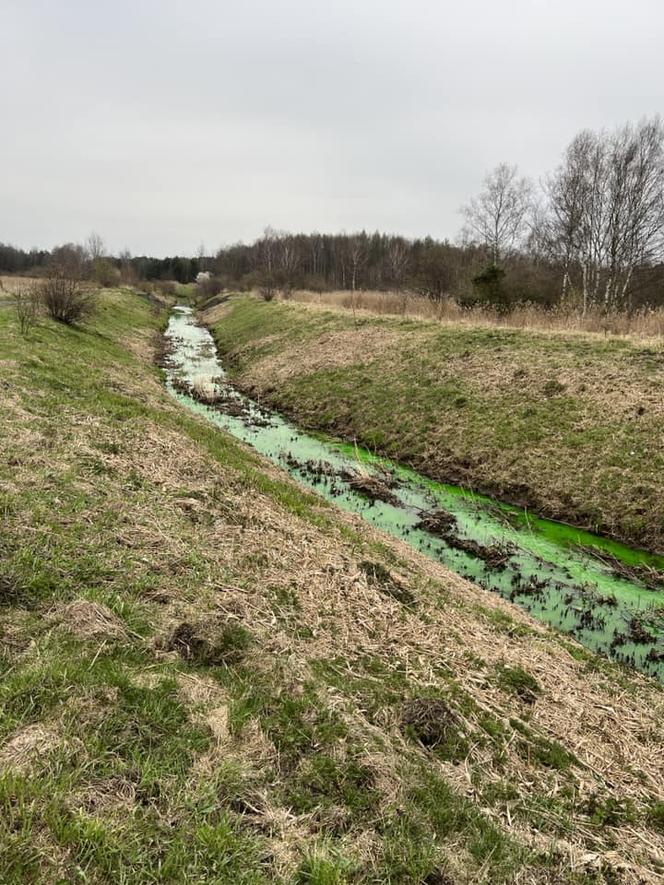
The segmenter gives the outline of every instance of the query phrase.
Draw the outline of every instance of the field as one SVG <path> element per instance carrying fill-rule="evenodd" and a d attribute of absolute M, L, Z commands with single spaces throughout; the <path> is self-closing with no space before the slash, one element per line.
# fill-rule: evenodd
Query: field
<path fill-rule="evenodd" d="M 539 514 L 563 520 L 657 552 L 664 551 L 664 349 L 660 339 L 456 323 L 442 323 L 291 303 L 263 303 L 246 296 L 208 310 L 207 317 L 237 384 L 291 415 L 301 424 L 359 442 L 436 478 L 485 492 L 506 501 L 530 507 Z"/>
<path fill-rule="evenodd" d="M 165 393 L 155 361 L 166 313 L 127 291 L 104 292 L 99 311 L 89 326 L 66 328 L 43 318 L 27 339 L 20 336 L 11 310 L 0 310 L 0 673 L 0 866 L 3 883 L 52 882 L 133 883 L 549 883 L 658 882 L 664 873 L 664 795 L 661 778 L 664 696 L 655 682 L 601 660 L 576 644 L 546 631 L 518 610 L 336 511 L 222 433 L 185 412 Z"/>
<path fill-rule="evenodd" d="M 0 275 L 0 308 L 13 302 L 14 293 L 19 286 L 35 282 L 22 277 L 6 276 Z"/>
<path fill-rule="evenodd" d="M 489 306 L 462 306 L 450 296 L 438 301 L 406 291 L 336 291 L 314 292 L 303 290 L 294 290 L 287 299 L 300 303 L 384 316 L 397 316 L 434 321 L 438 323 L 470 327 L 497 327 L 625 335 L 645 339 L 664 335 L 664 308 L 643 308 L 634 312 L 614 311 L 607 313 L 597 306 L 588 308 L 585 315 L 579 306 L 559 304 L 549 309 L 533 304 L 516 304 L 507 314 Z"/>

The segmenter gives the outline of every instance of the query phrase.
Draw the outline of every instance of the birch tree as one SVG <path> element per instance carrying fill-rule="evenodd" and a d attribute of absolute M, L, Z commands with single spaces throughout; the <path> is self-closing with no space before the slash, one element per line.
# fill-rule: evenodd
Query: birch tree
<path fill-rule="evenodd" d="M 410 264 L 410 247 L 407 241 L 401 237 L 395 236 L 390 238 L 387 244 L 385 259 L 386 270 L 389 283 L 397 289 L 402 289 Z"/>
<path fill-rule="evenodd" d="M 93 264 L 97 261 L 105 257 L 106 247 L 103 239 L 100 234 L 93 230 L 88 237 L 85 244 L 85 249 L 88 257 Z"/>
<path fill-rule="evenodd" d="M 567 150 L 562 164 L 547 183 L 548 215 L 545 222 L 547 242 L 551 257 L 560 262 L 563 268 L 562 293 L 564 297 L 572 285 L 582 293 L 584 312 L 590 303 L 602 304 L 606 309 L 629 307 L 630 287 L 636 268 L 654 263 L 662 258 L 664 246 L 664 127 L 658 116 L 652 120 L 641 121 L 636 127 L 627 125 L 610 134 L 585 131 L 576 136 Z"/>
<path fill-rule="evenodd" d="M 368 259 L 367 244 L 367 239 L 366 235 L 363 231 L 362 233 L 352 235 L 348 238 L 347 247 L 348 262 L 350 270 L 350 288 L 352 292 L 356 291 L 358 287 L 359 277 Z"/>
<path fill-rule="evenodd" d="M 517 166 L 502 163 L 485 177 L 483 190 L 477 197 L 472 199 L 461 211 L 465 218 L 464 237 L 469 243 L 478 242 L 486 246 L 490 251 L 492 263 L 496 265 L 511 252 L 523 243 L 528 228 L 527 221 L 532 202 L 532 185 L 526 177 L 519 177 Z"/>

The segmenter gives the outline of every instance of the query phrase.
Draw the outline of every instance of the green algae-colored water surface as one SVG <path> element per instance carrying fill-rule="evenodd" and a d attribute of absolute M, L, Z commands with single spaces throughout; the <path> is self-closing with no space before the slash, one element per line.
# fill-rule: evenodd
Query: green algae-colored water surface
<path fill-rule="evenodd" d="M 359 514 L 377 528 L 408 542 L 411 546 L 481 586 L 519 604 L 537 618 L 573 636 L 586 646 L 664 680 L 664 558 L 631 548 L 561 523 L 534 517 L 529 512 L 456 487 L 436 482 L 358 447 L 300 431 L 296 426 L 241 394 L 226 378 L 209 331 L 196 323 L 190 307 L 177 306 L 171 316 L 166 334 L 171 346 L 170 364 L 166 371 L 168 390 L 184 405 L 245 442 L 293 475 L 297 480 L 343 508 Z M 207 405 L 195 390 L 214 391 L 216 403 Z M 377 482 L 378 499 L 370 483 Z M 442 532 L 432 513 L 444 524 Z"/>

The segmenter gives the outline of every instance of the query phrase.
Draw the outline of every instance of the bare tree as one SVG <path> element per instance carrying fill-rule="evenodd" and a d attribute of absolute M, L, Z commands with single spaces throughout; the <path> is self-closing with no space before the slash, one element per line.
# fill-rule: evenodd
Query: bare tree
<path fill-rule="evenodd" d="M 391 237 L 387 244 L 386 261 L 386 267 L 390 284 L 398 290 L 403 288 L 404 282 L 410 266 L 410 248 L 408 243 L 403 237 Z"/>
<path fill-rule="evenodd" d="M 293 286 L 296 273 L 300 264 L 300 256 L 294 238 L 286 234 L 276 234 L 276 255 L 277 273 L 278 279 L 282 286 L 285 292 L 289 292 Z"/>
<path fill-rule="evenodd" d="M 606 247 L 606 272 L 603 290 L 603 300 L 606 307 L 628 306 L 628 293 L 634 270 L 639 265 L 647 265 L 661 257 L 664 244 L 664 129 L 661 119 L 657 117 L 651 121 L 643 121 L 635 127 L 627 126 L 617 131 L 611 139 L 609 147 L 609 178 Z"/>
<path fill-rule="evenodd" d="M 84 248 L 78 244 L 67 243 L 53 249 L 47 264 L 47 273 L 57 272 L 73 279 L 79 280 L 83 278 L 85 270 L 86 260 L 86 252 Z"/>
<path fill-rule="evenodd" d="M 96 231 L 92 231 L 88 237 L 85 244 L 85 250 L 89 259 L 93 264 L 97 261 L 105 257 L 106 248 L 103 238 Z"/>
<path fill-rule="evenodd" d="M 131 285 L 136 283 L 138 278 L 137 272 L 132 265 L 132 258 L 130 249 L 126 248 L 120 251 L 118 258 L 120 263 L 121 282 Z"/>
<path fill-rule="evenodd" d="M 367 235 L 363 232 L 352 236 L 348 239 L 348 255 L 350 270 L 350 285 L 351 291 L 355 292 L 358 284 L 358 277 L 365 265 L 368 257 L 367 250 Z"/>
<path fill-rule="evenodd" d="M 570 285 L 582 292 L 584 313 L 590 303 L 601 303 L 606 309 L 629 306 L 630 288 L 635 270 L 640 266 L 647 266 L 661 259 L 664 251 L 664 126 L 658 117 L 650 121 L 644 120 L 635 127 L 627 125 L 610 134 L 585 131 L 576 136 L 566 151 L 563 163 L 547 183 L 548 211 L 544 224 L 549 255 L 561 263 L 563 269 L 562 294 L 566 295 Z"/>
<path fill-rule="evenodd" d="M 323 246 L 323 238 L 317 231 L 307 237 L 310 252 L 311 272 L 313 276 L 321 275 L 323 270 L 322 264 Z"/>
<path fill-rule="evenodd" d="M 567 149 L 564 162 L 545 183 L 547 204 L 537 221 L 536 232 L 539 246 L 547 257 L 560 263 L 562 267 L 562 297 L 566 298 L 573 283 L 574 269 L 585 264 L 586 269 L 583 275 L 584 315 L 588 305 L 588 267 L 593 249 L 592 243 L 597 243 L 596 222 L 599 207 L 591 204 L 592 184 L 590 170 L 594 169 L 595 185 L 601 175 L 602 160 L 595 135 L 589 131 L 583 131 L 577 135 Z"/>
<path fill-rule="evenodd" d="M 267 226 L 264 230 L 262 238 L 256 244 L 257 261 L 259 273 L 259 291 L 265 301 L 270 301 L 275 297 L 276 289 L 277 233 L 271 226 Z"/>
<path fill-rule="evenodd" d="M 526 177 L 518 177 L 517 167 L 502 162 L 485 177 L 483 191 L 461 210 L 465 218 L 464 238 L 471 243 L 478 242 L 488 247 L 490 251 L 492 263 L 496 264 L 522 243 L 527 231 L 527 221 L 532 202 L 532 185 Z"/>
<path fill-rule="evenodd" d="M 54 250 L 44 279 L 40 285 L 40 300 L 49 316 L 69 326 L 89 316 L 94 310 L 96 301 L 94 293 L 85 287 L 82 282 L 82 251 L 79 247 L 65 246 Z"/>

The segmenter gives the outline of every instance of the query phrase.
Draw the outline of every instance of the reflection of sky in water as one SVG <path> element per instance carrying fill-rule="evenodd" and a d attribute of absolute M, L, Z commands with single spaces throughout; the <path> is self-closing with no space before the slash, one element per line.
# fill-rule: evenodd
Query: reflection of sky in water
<path fill-rule="evenodd" d="M 174 345 L 169 380 L 176 376 L 194 385 L 208 387 L 213 383 L 247 409 L 244 416 L 235 417 L 193 401 L 189 396 L 170 390 L 185 404 L 285 468 L 301 482 L 347 510 L 357 512 L 376 527 L 406 541 L 426 555 L 438 560 L 454 571 L 522 605 L 537 618 L 573 634 L 585 645 L 629 662 L 664 679 L 664 663 L 645 659 L 654 646 L 626 641 L 612 648 L 615 634 L 629 634 L 629 621 L 638 612 L 649 633 L 657 636 L 656 651 L 664 653 L 664 592 L 654 592 L 612 573 L 610 566 L 595 559 L 588 545 L 631 564 L 646 564 L 664 567 L 663 560 L 561 524 L 534 518 L 518 508 L 508 507 L 448 485 L 435 482 L 353 446 L 303 433 L 275 413 L 265 411 L 233 388 L 226 379 L 208 329 L 195 325 L 190 308 L 178 307 L 171 318 L 167 332 Z M 482 560 L 417 527 L 422 512 L 440 508 L 455 516 L 457 536 L 484 546 L 507 545 L 512 552 L 504 569 L 492 569 Z M 372 474 L 388 469 L 399 482 L 393 491 L 402 506 L 377 501 L 372 503 L 337 476 L 317 475 L 305 467 L 307 462 L 322 462 L 336 472 L 346 469 Z"/>

